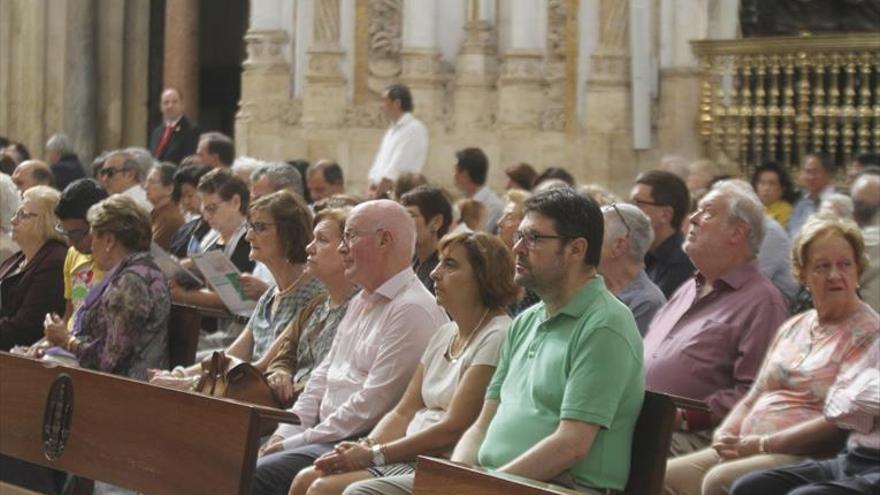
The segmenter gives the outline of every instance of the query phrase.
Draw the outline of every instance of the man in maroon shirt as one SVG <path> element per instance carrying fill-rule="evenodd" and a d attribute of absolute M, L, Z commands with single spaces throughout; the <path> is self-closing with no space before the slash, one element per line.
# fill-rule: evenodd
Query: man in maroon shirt
<path fill-rule="evenodd" d="M 680 410 L 671 450 L 673 455 L 679 455 L 709 446 L 711 431 L 750 388 L 763 360 L 766 350 L 778 327 L 788 316 L 787 306 L 777 288 L 759 271 L 756 256 L 764 235 L 762 205 L 735 185 L 722 183 L 705 196 L 689 219 L 689 228 L 683 248 L 697 269 L 697 275 L 682 284 L 669 300 L 656 314 L 645 337 L 646 388 L 707 402 L 710 412 Z"/>

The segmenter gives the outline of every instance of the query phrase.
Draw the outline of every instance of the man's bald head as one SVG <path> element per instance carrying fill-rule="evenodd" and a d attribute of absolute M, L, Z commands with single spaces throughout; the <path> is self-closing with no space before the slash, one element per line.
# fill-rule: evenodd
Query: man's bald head
<path fill-rule="evenodd" d="M 346 277 L 349 282 L 370 291 L 374 291 L 388 280 L 409 266 L 414 252 L 415 240 L 415 226 L 410 216 L 402 206 L 390 200 L 376 200 L 360 204 L 351 211 L 347 218 L 343 238 L 338 250 L 342 254 Z"/>
<path fill-rule="evenodd" d="M 368 222 L 376 228 L 388 231 L 391 235 L 395 255 L 402 257 L 408 265 L 414 253 L 416 235 L 413 220 L 405 208 L 397 202 L 386 199 L 364 202 L 352 209 L 352 215 L 361 215 Z"/>
<path fill-rule="evenodd" d="M 28 189 L 37 185 L 46 185 L 54 187 L 54 183 L 53 176 L 49 167 L 46 163 L 39 160 L 27 160 L 18 165 L 12 173 L 12 179 L 18 189 L 22 193 Z"/>
<path fill-rule="evenodd" d="M 880 175 L 870 174 L 863 174 L 854 181 L 851 191 L 851 195 L 854 205 L 854 211 L 853 215 L 859 226 L 864 227 L 868 225 L 880 210 Z"/>

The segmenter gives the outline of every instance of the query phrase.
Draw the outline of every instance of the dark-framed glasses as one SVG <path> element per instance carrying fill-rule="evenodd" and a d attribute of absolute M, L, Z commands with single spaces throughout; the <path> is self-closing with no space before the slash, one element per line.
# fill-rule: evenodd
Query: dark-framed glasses
<path fill-rule="evenodd" d="M 252 222 L 248 221 L 246 224 L 247 229 L 255 232 L 256 233 L 262 233 L 266 231 L 269 227 L 277 225 L 276 223 L 272 222 Z"/>
<path fill-rule="evenodd" d="M 626 229 L 627 234 L 625 235 L 628 239 L 632 231 L 624 216 L 615 203 L 611 203 L 609 206 L 615 211 L 618 217 Z"/>
<path fill-rule="evenodd" d="M 54 231 L 71 242 L 75 243 L 80 241 L 87 236 L 89 232 L 88 228 L 77 229 L 73 229 L 69 231 L 65 230 L 61 225 L 54 225 Z"/>
<path fill-rule="evenodd" d="M 569 236 L 557 235 L 544 235 L 533 232 L 516 230 L 513 235 L 514 244 L 518 244 L 522 240 L 528 249 L 534 249 L 541 240 L 548 239 L 567 239 Z"/>

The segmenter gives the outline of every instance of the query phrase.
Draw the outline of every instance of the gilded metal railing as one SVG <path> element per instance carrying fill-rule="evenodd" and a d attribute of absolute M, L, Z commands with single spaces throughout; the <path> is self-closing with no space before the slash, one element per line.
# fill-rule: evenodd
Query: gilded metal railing
<path fill-rule="evenodd" d="M 812 152 L 829 152 L 841 165 L 859 152 L 876 151 L 880 148 L 880 34 L 836 34 L 810 36 L 691 41 L 692 47 L 699 61 L 701 76 L 699 131 L 708 155 L 721 162 L 736 163 L 746 172 L 757 164 L 771 160 L 797 167 L 805 154 Z"/>

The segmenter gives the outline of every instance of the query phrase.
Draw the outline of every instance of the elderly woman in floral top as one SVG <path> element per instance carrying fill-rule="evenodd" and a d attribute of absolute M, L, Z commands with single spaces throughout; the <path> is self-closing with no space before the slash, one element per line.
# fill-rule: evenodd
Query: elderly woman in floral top
<path fill-rule="evenodd" d="M 795 463 L 810 455 L 833 453 L 842 439 L 838 427 L 823 417 L 823 409 L 828 391 L 838 375 L 859 361 L 877 339 L 880 316 L 859 298 L 857 292 L 859 276 L 867 266 L 862 236 L 856 224 L 833 217 L 814 217 L 804 227 L 794 243 L 792 257 L 795 274 L 811 293 L 816 308 L 789 319 L 781 326 L 752 389 L 730 413 L 715 433 L 711 448 L 671 460 L 666 473 L 666 494 L 726 494 L 736 479 L 750 472 Z"/>
<path fill-rule="evenodd" d="M 349 302 L 358 289 L 345 279 L 342 255 L 336 250 L 341 240 L 348 209 L 332 208 L 320 211 L 315 218 L 312 241 L 307 247 L 307 272 L 325 284 L 326 293 L 313 298 L 292 321 L 280 338 L 281 348 L 268 365 L 269 383 L 282 402 L 291 404 L 304 387 L 312 372 L 328 353 L 335 336 L 338 324 L 346 313 Z"/>
<path fill-rule="evenodd" d="M 170 307 L 170 297 L 165 277 L 150 255 L 151 229 L 150 215 L 129 197 L 116 194 L 89 208 L 87 217 L 92 233 L 92 253 L 95 264 L 107 273 L 102 281 L 90 291 L 78 310 L 73 330 L 69 332 L 66 324 L 55 314 L 47 315 L 44 324 L 46 339 L 54 345 L 62 347 L 76 358 L 80 366 L 139 379 L 146 379 L 148 368 L 165 367 L 168 363 L 168 337 L 167 324 Z"/>

